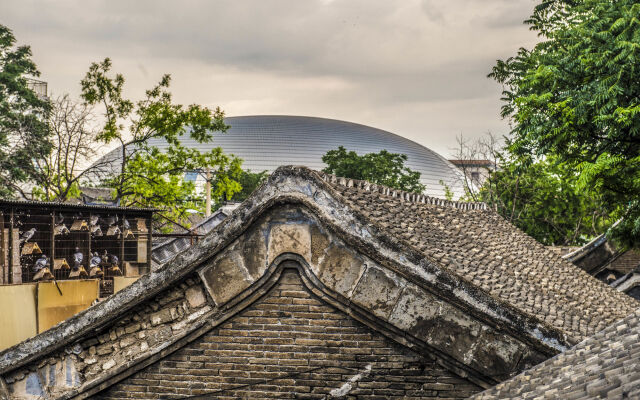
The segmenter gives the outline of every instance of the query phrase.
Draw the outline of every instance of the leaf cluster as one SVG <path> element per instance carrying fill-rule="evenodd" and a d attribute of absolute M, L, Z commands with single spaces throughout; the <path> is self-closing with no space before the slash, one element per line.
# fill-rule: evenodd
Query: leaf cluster
<path fill-rule="evenodd" d="M 640 4 L 635 0 L 543 0 L 535 9 L 527 23 L 540 35 L 541 40 L 532 50 L 520 49 L 517 55 L 506 60 L 499 60 L 489 75 L 503 85 L 503 98 L 502 115 L 510 119 L 513 127 L 508 143 L 510 151 L 517 157 L 530 155 L 551 157 L 578 172 L 578 188 L 599 193 L 610 209 L 630 220 L 629 225 L 639 224 L 640 213 L 633 204 L 640 194 L 640 83 L 637 77 L 640 66 Z M 630 246 L 638 243 L 640 235 L 625 235 Z M 619 228 L 625 230 L 629 224 L 620 224 Z"/>
<path fill-rule="evenodd" d="M 19 184 L 30 180 L 37 172 L 37 166 L 31 161 L 34 155 L 47 155 L 51 150 L 50 132 L 47 127 L 46 119 L 50 110 L 50 105 L 47 99 L 39 97 L 29 86 L 29 77 L 36 77 L 40 75 L 35 64 L 31 59 L 31 49 L 27 46 L 16 46 L 16 40 L 11 30 L 0 24 L 0 197 L 10 196 L 21 189 Z"/>
<path fill-rule="evenodd" d="M 259 186 L 268 178 L 269 174 L 267 171 L 263 171 L 256 173 L 252 172 L 249 170 L 242 170 L 239 175 L 235 178 L 240 185 L 242 189 L 229 196 L 225 192 L 225 199 L 230 200 L 236 202 L 241 202 L 250 196 L 255 189 Z"/>
<path fill-rule="evenodd" d="M 111 75 L 112 62 L 108 58 L 99 63 L 93 63 L 82 82 L 82 96 L 89 105 L 103 106 L 105 123 L 97 138 L 105 143 L 118 142 L 122 151 L 122 162 L 120 171 L 105 178 L 105 183 L 114 189 L 114 197 L 123 205 L 161 208 L 163 218 L 178 221 L 185 220 L 189 211 L 202 208 L 202 202 L 196 194 L 194 184 L 183 179 L 187 171 L 203 171 L 207 169 L 213 172 L 215 179 L 214 197 L 231 196 L 242 189 L 234 177 L 241 173 L 241 160 L 231 155 L 225 155 L 220 147 L 201 153 L 198 149 L 186 147 L 180 142 L 182 138 L 189 137 L 200 143 L 212 142 L 214 132 L 225 132 L 229 128 L 224 122 L 224 113 L 218 108 L 213 110 L 194 104 L 187 106 L 174 103 L 169 89 L 171 80 L 169 75 L 164 75 L 154 87 L 147 91 L 144 99 L 134 102 L 123 97 L 124 77 L 120 74 Z M 169 145 L 163 151 L 150 144 L 152 139 L 161 139 Z"/>
<path fill-rule="evenodd" d="M 578 173 L 567 165 L 552 158 L 533 160 L 526 158 L 515 159 L 502 156 L 499 169 L 490 172 L 487 179 L 480 188 L 476 197 L 485 202 L 506 219 L 540 242 L 546 245 L 556 245 L 573 246 L 582 245 L 605 230 L 614 220 L 603 197 L 591 192 L 584 191 L 577 183 Z"/>
<path fill-rule="evenodd" d="M 375 153 L 370 153 L 360 156 L 354 151 L 347 151 L 342 145 L 338 149 L 329 151 L 322 157 L 322 161 L 328 166 L 322 171 L 340 176 L 354 179 L 365 180 L 398 189 L 413 192 L 421 192 L 425 190 L 426 186 L 420 183 L 420 172 L 414 171 L 404 165 L 408 157 L 404 154 L 391 153 L 385 150 Z"/>

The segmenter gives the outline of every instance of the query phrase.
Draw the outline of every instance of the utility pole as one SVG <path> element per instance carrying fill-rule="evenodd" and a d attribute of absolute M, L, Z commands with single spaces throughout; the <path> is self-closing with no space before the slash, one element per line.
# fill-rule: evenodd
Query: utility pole
<path fill-rule="evenodd" d="M 209 167 L 207 167 L 206 170 L 206 177 L 205 190 L 206 194 L 205 207 L 205 216 L 208 217 L 211 215 L 211 172 Z"/>

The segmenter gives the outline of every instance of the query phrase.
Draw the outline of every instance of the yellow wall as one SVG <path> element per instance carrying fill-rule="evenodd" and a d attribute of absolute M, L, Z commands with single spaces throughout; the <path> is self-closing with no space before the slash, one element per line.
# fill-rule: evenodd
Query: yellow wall
<path fill-rule="evenodd" d="M 46 330 L 62 321 L 87 308 L 99 297 L 99 280 L 94 279 L 90 280 L 78 280 L 58 281 L 62 296 L 53 282 L 43 282 L 30 284 L 8 285 L 0 285 L 0 351 L 5 349 Z"/>
<path fill-rule="evenodd" d="M 139 279 L 139 277 L 133 277 L 117 276 L 113 278 L 114 280 L 114 293 L 116 293 L 121 290 L 135 282 L 135 281 Z"/>
<path fill-rule="evenodd" d="M 99 297 L 99 281 L 95 279 L 90 280 L 77 280 L 57 281 L 62 294 L 61 296 L 54 282 L 42 282 L 38 283 L 38 294 L 37 298 L 38 316 L 38 331 L 43 332 L 62 321 L 87 308 Z"/>
<path fill-rule="evenodd" d="M 0 304 L 2 308 L 0 311 L 0 350 L 10 347 L 24 340 L 37 334 L 36 305 L 36 284 L 24 284 L 20 285 L 4 285 L 0 286 Z"/>

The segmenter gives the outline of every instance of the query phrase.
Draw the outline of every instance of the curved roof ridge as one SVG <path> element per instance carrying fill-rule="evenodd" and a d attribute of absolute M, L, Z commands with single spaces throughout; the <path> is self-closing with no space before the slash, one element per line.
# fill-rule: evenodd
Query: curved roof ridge
<path fill-rule="evenodd" d="M 447 200 L 413 192 L 406 191 L 389 187 L 381 184 L 374 183 L 364 180 L 340 177 L 336 175 L 327 173 L 320 171 L 315 171 L 320 175 L 322 179 L 330 183 L 340 185 L 346 187 L 354 187 L 365 191 L 376 192 L 381 194 L 399 198 L 406 202 L 421 203 L 455 208 L 461 210 L 488 210 L 487 204 L 483 202 L 468 202 Z"/>
<path fill-rule="evenodd" d="M 280 168 L 226 219 L 192 248 L 175 256 L 167 263 L 106 300 L 39 335 L 0 353 L 0 374 L 36 359 L 38 354 L 52 352 L 77 339 L 86 332 L 100 328 L 117 314 L 125 312 L 196 270 L 243 233 L 263 212 L 278 204 L 299 204 L 310 209 L 320 222 L 328 224 L 349 243 L 367 252 L 369 256 L 389 266 L 400 275 L 429 287 L 477 316 L 539 347 L 559 351 L 637 309 L 639 302 L 589 276 L 586 272 L 554 255 L 493 211 L 461 213 L 450 207 L 421 206 L 409 198 L 414 194 L 398 191 L 395 197 L 382 194 L 368 182 L 336 177 L 304 167 L 287 166 Z M 406 202 L 402 196 L 409 196 Z"/>
<path fill-rule="evenodd" d="M 298 201 L 307 197 L 308 206 L 326 212 L 330 204 L 319 205 L 315 199 L 315 190 L 323 191 L 350 213 L 355 211 L 348 205 L 348 201 L 338 189 L 342 185 L 330 184 L 331 175 L 304 167 L 284 166 L 279 168 L 244 202 L 227 218 L 188 251 L 183 251 L 151 273 L 144 275 L 134 283 L 103 301 L 71 317 L 48 330 L 0 352 L 0 374 L 16 369 L 43 354 L 49 354 L 77 340 L 84 334 L 93 330 L 99 330 L 122 313 L 157 295 L 168 286 L 186 278 L 227 245 L 253 222 L 254 218 L 276 203 L 283 201 Z M 421 270 L 412 270 L 412 274 L 423 279 L 446 280 L 443 284 L 456 298 L 490 318 L 496 318 L 505 326 L 514 326 L 513 331 L 518 332 L 524 326 L 535 326 L 535 331 L 527 330 L 521 334 L 529 339 L 553 350 L 565 344 L 564 332 L 513 306 L 501 299 L 495 298 L 472 282 L 468 282 L 435 261 L 427 261 L 438 265 L 439 269 L 447 272 L 437 276 Z M 407 263 L 414 266 L 431 259 L 413 248 L 414 255 L 403 254 L 414 260 Z M 282 180 L 290 177 L 301 177 L 306 183 L 297 182 L 293 191 L 286 183 L 282 186 Z M 387 251 L 396 254 L 393 259 L 400 259 L 395 249 L 383 250 L 378 243 L 372 251 L 388 256 Z M 362 240 L 378 240 L 368 236 Z"/>
<path fill-rule="evenodd" d="M 376 226 L 395 242 L 402 242 L 463 278 L 494 296 L 566 333 L 571 345 L 623 317 L 638 306 L 635 300 L 597 280 L 575 265 L 550 252 L 542 245 L 487 207 L 479 212 L 461 214 L 445 211 L 459 208 L 440 199 L 442 204 L 453 207 L 412 206 L 426 203 L 411 201 L 411 194 L 390 189 L 390 195 L 375 196 L 370 183 L 331 176 L 324 173 L 313 171 L 317 179 L 322 179 L 356 212 L 364 216 L 367 223 Z M 300 173 L 309 175 L 305 167 Z"/>

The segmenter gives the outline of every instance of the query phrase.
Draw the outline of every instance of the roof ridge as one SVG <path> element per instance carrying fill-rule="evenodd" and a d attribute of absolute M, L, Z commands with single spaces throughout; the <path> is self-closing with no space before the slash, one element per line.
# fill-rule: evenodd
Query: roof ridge
<path fill-rule="evenodd" d="M 152 211 L 156 212 L 161 210 L 157 208 L 145 207 L 134 207 L 104 204 L 95 204 L 75 203 L 55 201 L 26 200 L 6 199 L 0 199 L 0 205 L 7 206 L 23 206 L 46 207 L 74 208 L 83 209 L 106 209 L 111 212 L 118 211 L 128 211 L 141 212 Z"/>
<path fill-rule="evenodd" d="M 361 180 L 350 178 L 341 177 L 321 171 L 314 171 L 325 181 L 334 184 L 340 185 L 344 187 L 354 187 L 361 190 L 379 193 L 385 195 L 399 198 L 406 202 L 418 203 L 442 206 L 449 207 L 465 211 L 470 210 L 488 210 L 487 204 L 483 202 L 466 202 L 447 200 L 426 195 L 393 188 L 380 184 L 370 182 L 365 180 Z"/>
<path fill-rule="evenodd" d="M 402 239 L 401 245 L 389 247 L 387 241 L 394 238 L 382 239 L 370 233 L 363 235 L 362 231 L 351 226 L 353 221 L 368 229 L 367 220 L 358 221 L 358 211 L 349 205 L 345 197 L 330 180 L 344 180 L 344 187 L 368 184 L 371 193 L 381 190 L 431 199 L 427 196 L 391 189 L 382 185 L 374 185 L 369 182 L 337 177 L 301 166 L 282 166 L 254 191 L 236 210 L 189 251 L 183 251 L 155 270 L 145 275 L 128 287 L 89 309 L 82 311 L 49 330 L 0 352 L 0 374 L 14 370 L 32 361 L 39 352 L 51 353 L 76 340 L 89 331 L 101 329 L 121 312 L 127 312 L 143 302 L 157 295 L 168 286 L 186 278 L 243 233 L 259 216 L 275 205 L 285 203 L 302 204 L 310 208 L 321 222 L 335 224 L 337 231 L 345 229 L 345 235 L 350 235 L 364 242 L 367 250 L 378 253 L 380 257 L 400 264 L 399 271 L 425 282 L 433 282 L 460 301 L 466 307 L 470 307 L 485 318 L 498 318 L 509 330 L 531 343 L 542 344 L 544 348 L 555 349 L 570 343 L 566 338 L 568 334 L 565 330 L 547 323 L 538 316 L 515 304 L 494 295 L 488 290 L 428 255 Z M 331 213 L 334 201 L 339 203 L 349 214 L 339 212 Z M 349 222 L 342 219 L 345 215 L 350 216 Z M 399 247 L 406 251 L 397 253 Z M 294 178 L 290 182 L 282 178 Z"/>

